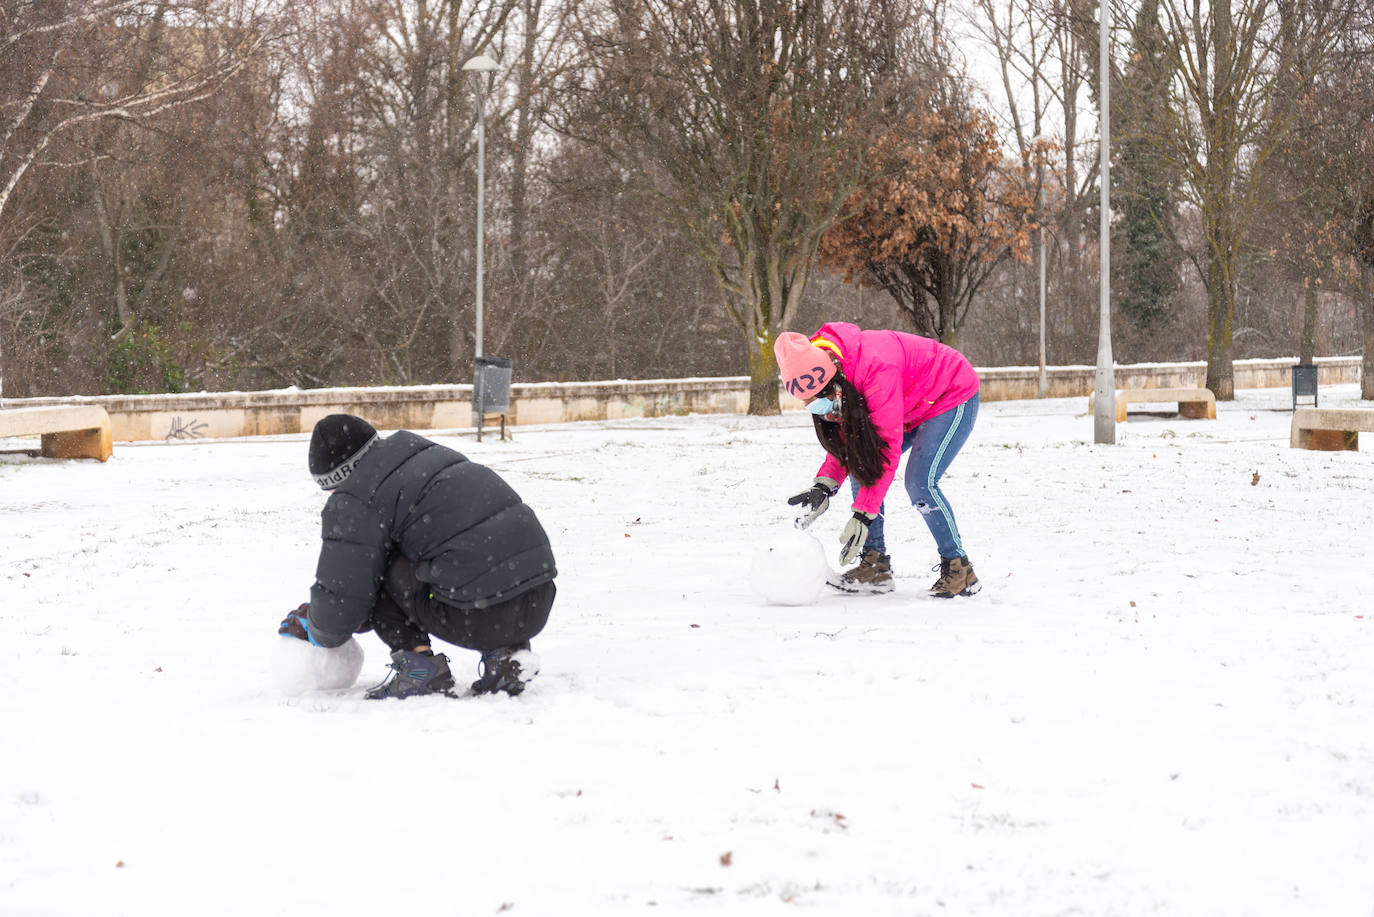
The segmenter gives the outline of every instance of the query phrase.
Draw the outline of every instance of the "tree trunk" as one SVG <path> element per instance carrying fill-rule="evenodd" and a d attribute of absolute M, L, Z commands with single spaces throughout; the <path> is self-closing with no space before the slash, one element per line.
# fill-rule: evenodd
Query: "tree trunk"
<path fill-rule="evenodd" d="M 1090 291 L 1085 280 L 1085 243 L 1083 228 L 1086 217 L 1079 194 L 1078 110 L 1075 104 L 1064 104 L 1063 199 L 1056 235 L 1062 250 L 1062 270 L 1055 270 L 1055 297 L 1046 308 L 1058 307 L 1058 320 L 1047 315 L 1047 323 L 1056 330 L 1047 359 L 1051 363 L 1092 362 L 1095 357 L 1097 341 L 1095 278 Z M 1078 44 L 1071 34 L 1066 38 L 1066 50 L 1073 50 L 1061 56 L 1059 99 L 1075 99 L 1083 85 L 1085 69 L 1081 65 L 1098 61 L 1098 40 L 1093 36 L 1090 49 Z M 1056 21 L 1069 21 L 1069 4 L 1055 3 Z"/>
<path fill-rule="evenodd" d="M 1232 12 L 1229 0 L 1210 0 L 1213 21 L 1210 48 L 1216 72 L 1212 78 L 1208 110 L 1204 114 L 1206 171 L 1203 207 L 1204 234 L 1208 247 L 1208 326 L 1206 387 L 1220 400 L 1234 400 L 1233 333 L 1235 306 L 1235 274 L 1239 237 L 1236 227 L 1235 172 L 1239 155 L 1237 92 L 1233 79 L 1238 51 L 1233 42 Z"/>
<path fill-rule="evenodd" d="M 1359 305 L 1362 315 L 1363 355 L 1361 369 L 1361 399 L 1366 400 L 1374 400 L 1374 265 L 1367 264 L 1362 267 L 1361 276 L 1362 280 Z"/>
<path fill-rule="evenodd" d="M 957 303 L 941 301 L 938 305 L 940 315 L 938 333 L 938 340 L 942 343 L 957 349 L 958 329 L 956 324 L 957 308 Z"/>
<path fill-rule="evenodd" d="M 450 304 L 452 310 L 448 324 L 449 343 L 448 347 L 451 381 L 457 382 L 463 380 L 463 371 L 471 356 L 471 350 L 467 342 L 468 323 L 471 319 L 468 311 L 464 306 L 461 297 L 455 296 Z"/>
<path fill-rule="evenodd" d="M 1233 266 L 1228 252 L 1213 248 L 1208 255 L 1208 319 L 1207 362 L 1205 387 L 1211 390 L 1217 400 L 1234 400 L 1233 337 L 1234 303 Z"/>
<path fill-rule="evenodd" d="M 779 370 L 773 348 L 773 335 L 762 335 L 767 340 L 757 339 L 757 345 L 751 342 L 749 357 L 750 369 L 750 393 L 747 414 L 770 416 L 780 414 L 779 387 Z"/>
<path fill-rule="evenodd" d="M 121 336 L 128 332 L 133 322 L 119 251 L 119 247 L 116 243 L 115 232 L 110 223 L 106 201 L 99 187 L 94 187 L 93 192 L 93 203 L 97 214 L 103 251 L 110 266 L 118 326 L 113 336 Z"/>
<path fill-rule="evenodd" d="M 533 142 L 534 120 L 535 47 L 538 37 L 538 19 L 543 5 L 526 0 L 522 5 L 524 32 L 519 77 L 519 91 L 515 145 L 512 152 L 511 189 L 510 255 L 515 289 L 523 289 L 530 283 L 527 274 L 526 227 L 528 214 L 527 195 L 530 151 Z"/>
<path fill-rule="evenodd" d="M 954 269 L 951 258 L 943 252 L 936 252 L 932 258 L 934 265 L 932 290 L 936 309 L 936 338 L 942 343 L 953 347 L 956 339 L 957 304 L 957 294 Z"/>
<path fill-rule="evenodd" d="M 1315 278 L 1307 277 L 1304 280 L 1304 304 L 1299 352 L 1299 363 L 1305 365 L 1313 363 L 1315 352 L 1315 339 L 1317 312 L 1317 290 Z"/>
<path fill-rule="evenodd" d="M 790 258 L 784 247 L 775 243 L 758 249 L 736 243 L 740 264 L 753 269 L 745 287 L 753 291 L 743 313 L 749 318 L 741 325 L 748 335 L 748 356 L 750 368 L 750 396 L 748 413 L 752 415 L 776 415 L 780 413 L 780 374 L 773 346 L 778 334 L 789 327 L 805 294 L 817 246 L 817 236 L 810 240 L 797 240 L 791 247 Z"/>

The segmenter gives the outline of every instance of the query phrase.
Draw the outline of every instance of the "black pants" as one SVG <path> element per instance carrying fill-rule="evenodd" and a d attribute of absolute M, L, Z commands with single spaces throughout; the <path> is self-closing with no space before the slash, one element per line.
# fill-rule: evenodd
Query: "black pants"
<path fill-rule="evenodd" d="M 453 645 L 482 652 L 506 646 L 528 647 L 529 640 L 544 629 L 557 591 L 551 581 L 501 603 L 481 609 L 464 609 L 446 604 L 431 595 L 430 586 L 416 578 L 416 564 L 399 554 L 388 568 L 378 600 L 369 622 L 382 640 L 392 651 L 429 644 L 431 635 Z"/>

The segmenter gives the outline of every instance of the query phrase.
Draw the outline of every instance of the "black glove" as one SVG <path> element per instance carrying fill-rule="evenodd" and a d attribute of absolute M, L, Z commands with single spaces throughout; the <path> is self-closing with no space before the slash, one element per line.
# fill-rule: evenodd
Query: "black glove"
<path fill-rule="evenodd" d="M 308 619 L 309 603 L 303 603 L 291 612 L 280 622 L 278 633 L 283 636 L 287 636 L 302 640 L 316 646 L 320 645 L 311 634 Z"/>
<path fill-rule="evenodd" d="M 839 558 L 841 565 L 846 565 L 852 562 L 859 554 L 867 537 L 868 531 L 871 524 L 876 518 L 876 514 L 855 511 L 845 527 L 840 537 L 840 541 L 843 547 Z"/>
<path fill-rule="evenodd" d="M 829 499 L 838 492 L 838 482 L 826 477 L 817 477 L 811 488 L 788 499 L 788 505 L 804 507 L 806 511 L 795 519 L 796 528 L 803 529 L 809 527 L 816 519 L 828 509 Z"/>

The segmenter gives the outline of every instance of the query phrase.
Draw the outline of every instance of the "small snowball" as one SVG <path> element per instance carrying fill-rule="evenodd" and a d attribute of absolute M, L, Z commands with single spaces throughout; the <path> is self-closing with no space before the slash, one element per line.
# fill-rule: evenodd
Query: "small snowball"
<path fill-rule="evenodd" d="M 337 690 L 351 687 L 360 673 L 364 662 L 364 651 L 353 637 L 337 648 L 318 647 L 294 638 L 278 636 L 272 654 L 272 674 L 280 690 L 289 697 L 315 690 Z"/>
<path fill-rule="evenodd" d="M 831 573 L 823 546 L 816 536 L 791 526 L 766 532 L 755 552 L 748 573 L 749 584 L 769 605 L 813 605 L 820 596 L 827 578 Z"/>

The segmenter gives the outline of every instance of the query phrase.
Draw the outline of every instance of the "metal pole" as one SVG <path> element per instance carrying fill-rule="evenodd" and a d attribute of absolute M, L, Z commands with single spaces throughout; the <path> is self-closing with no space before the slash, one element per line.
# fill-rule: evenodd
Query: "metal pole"
<path fill-rule="evenodd" d="M 1110 139 L 1110 56 L 1109 51 L 1111 22 L 1109 0 L 1099 0 L 1099 76 L 1101 101 L 1099 115 L 1100 151 L 1100 187 L 1099 336 L 1094 391 L 1094 412 L 1095 444 L 1114 444 L 1116 440 L 1115 391 L 1110 324 L 1110 167 L 1109 159 Z"/>
<path fill-rule="evenodd" d="M 1046 342 L 1046 301 L 1047 285 L 1044 229 L 1043 222 L 1038 231 L 1039 239 L 1039 372 L 1038 397 L 1043 398 L 1047 397 Z"/>
<path fill-rule="evenodd" d="M 1038 226 L 1038 245 L 1039 255 L 1038 278 L 1039 334 L 1038 356 L 1039 360 L 1038 389 L 1038 397 L 1044 399 L 1047 395 L 1046 350 L 1047 276 L 1047 257 L 1045 247 L 1044 214 L 1044 188 L 1045 152 L 1041 134 L 1037 131 L 1036 142 L 1036 194 L 1035 207 Z"/>
<path fill-rule="evenodd" d="M 478 129 L 478 169 L 477 206 L 476 281 L 475 292 L 476 314 L 475 345 L 474 355 L 477 359 L 483 356 L 483 303 L 484 259 L 484 169 L 485 154 L 484 147 L 484 104 L 485 88 L 478 95 L 479 110 Z"/>

